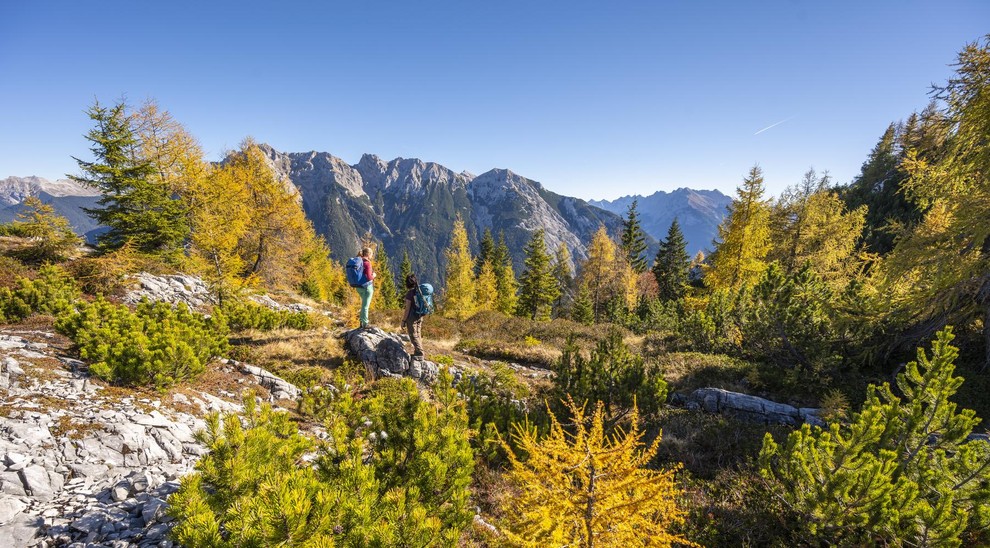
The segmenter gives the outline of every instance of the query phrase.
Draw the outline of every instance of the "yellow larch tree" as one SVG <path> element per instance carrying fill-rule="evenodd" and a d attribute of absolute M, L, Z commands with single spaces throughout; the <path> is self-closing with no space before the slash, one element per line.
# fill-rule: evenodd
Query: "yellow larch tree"
<path fill-rule="evenodd" d="M 477 311 L 489 311 L 497 309 L 498 292 L 497 283 L 497 277 L 490 261 L 484 261 L 482 265 L 475 284 L 476 294 L 476 307 Z"/>
<path fill-rule="evenodd" d="M 579 277 L 579 284 L 587 287 L 592 305 L 593 315 L 593 321 L 598 322 L 605 312 L 608 301 L 619 296 L 628 299 L 628 285 L 623 282 L 631 269 L 627 262 L 618 258 L 618 249 L 614 242 L 609 236 L 603 224 L 594 235 L 588 249 L 588 259 L 583 262 Z"/>
<path fill-rule="evenodd" d="M 864 266 L 868 256 L 856 249 L 866 221 L 867 207 L 863 205 L 850 211 L 839 196 L 830 188 L 828 175 L 817 177 L 814 170 L 809 170 L 801 183 L 785 190 L 774 205 L 772 216 L 773 220 L 774 246 L 767 259 L 777 260 L 788 274 L 798 271 L 806 264 L 835 291 L 841 291 Z"/>
<path fill-rule="evenodd" d="M 568 398 L 567 405 L 573 417 L 574 433 L 568 433 L 551 411 L 550 431 L 544 438 L 526 425 L 515 424 L 514 440 L 518 449 L 514 451 L 505 439 L 500 440 L 509 457 L 510 467 L 507 477 L 515 489 L 504 500 L 505 517 L 502 532 L 509 545 L 522 547 L 569 546 L 586 548 L 643 546 L 650 547 L 691 546 L 695 544 L 671 533 L 672 527 L 683 522 L 686 513 L 675 502 L 681 493 L 674 480 L 675 470 L 659 471 L 646 468 L 658 449 L 659 436 L 648 446 L 642 443 L 643 433 L 639 430 L 638 413 L 634 405 L 628 432 L 619 428 L 612 434 L 605 433 L 604 404 L 599 402 L 589 418 L 583 409 Z"/>
<path fill-rule="evenodd" d="M 187 193 L 189 201 L 196 206 L 190 208 L 190 221 L 191 227 L 189 257 L 195 271 L 201 274 L 220 304 L 240 289 L 247 282 L 242 276 L 246 264 L 238 249 L 238 244 L 243 237 L 251 217 L 248 188 L 244 183 L 246 163 L 235 159 L 212 170 L 204 183 L 188 188 Z"/>
<path fill-rule="evenodd" d="M 762 170 L 758 166 L 754 166 L 737 191 L 737 196 L 730 205 L 728 214 L 718 228 L 718 239 L 715 250 L 710 257 L 710 266 L 705 274 L 705 284 L 714 289 L 729 289 L 734 290 L 753 283 L 762 275 L 767 266 L 766 258 L 771 248 L 770 229 L 770 208 L 768 200 L 764 199 L 764 183 Z"/>
<path fill-rule="evenodd" d="M 202 148 L 197 140 L 166 110 L 161 109 L 155 100 L 149 98 L 132 116 L 134 130 L 139 142 L 139 156 L 151 163 L 155 169 L 155 176 L 161 184 L 186 201 L 189 207 L 190 191 L 202 184 L 209 170 Z"/>
<path fill-rule="evenodd" d="M 473 273 L 474 261 L 470 252 L 467 234 L 463 220 L 459 217 L 455 220 L 451 241 L 445 252 L 447 262 L 442 304 L 443 315 L 463 320 L 473 315 L 476 310 L 476 292 Z"/>

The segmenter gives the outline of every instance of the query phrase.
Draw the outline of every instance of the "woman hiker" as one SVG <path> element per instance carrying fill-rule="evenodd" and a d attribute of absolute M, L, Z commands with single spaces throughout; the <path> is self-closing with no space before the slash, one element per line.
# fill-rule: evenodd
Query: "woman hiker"
<path fill-rule="evenodd" d="M 405 286 L 407 290 L 404 296 L 404 313 L 402 319 L 402 325 L 406 327 L 410 339 L 414 348 L 414 352 L 412 356 L 415 359 L 422 359 L 424 356 L 421 337 L 421 329 L 423 318 L 416 311 L 416 299 L 419 283 L 415 274 L 408 274 L 405 280 Z"/>
<path fill-rule="evenodd" d="M 368 280 L 367 285 L 363 287 L 356 287 L 356 291 L 361 298 L 361 306 L 359 318 L 361 328 L 365 328 L 369 327 L 368 315 L 371 301 L 374 293 L 373 281 L 375 276 L 371 261 L 372 255 L 372 250 L 368 247 L 364 247 L 359 254 L 363 260 L 365 280 Z"/>

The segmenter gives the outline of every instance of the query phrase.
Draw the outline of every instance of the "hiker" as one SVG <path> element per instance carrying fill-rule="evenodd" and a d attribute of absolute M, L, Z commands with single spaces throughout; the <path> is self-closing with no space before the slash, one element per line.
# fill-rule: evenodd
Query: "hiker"
<path fill-rule="evenodd" d="M 369 327 L 369 322 L 368 317 L 370 305 L 374 291 L 373 281 L 375 277 L 375 273 L 371 264 L 372 252 L 369 247 L 364 247 L 359 254 L 363 262 L 363 271 L 365 283 L 356 287 L 356 291 L 361 298 L 361 306 L 359 318 L 361 328 L 365 328 Z"/>
<path fill-rule="evenodd" d="M 421 337 L 421 329 L 423 316 L 417 312 L 417 305 L 416 301 L 419 288 L 419 283 L 415 274 L 408 274 L 405 280 L 405 286 L 407 290 L 404 296 L 404 312 L 401 325 L 406 327 L 409 337 L 414 347 L 414 352 L 412 356 L 415 359 L 422 359 L 424 356 Z"/>

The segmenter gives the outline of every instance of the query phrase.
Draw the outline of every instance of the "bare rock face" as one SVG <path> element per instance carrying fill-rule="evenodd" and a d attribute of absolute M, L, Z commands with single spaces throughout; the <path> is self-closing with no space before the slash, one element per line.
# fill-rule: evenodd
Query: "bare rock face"
<path fill-rule="evenodd" d="M 114 395 L 89 379 L 83 362 L 56 354 L 57 344 L 48 344 L 56 335 L 42 332 L 0 332 L 0 400 L 7 410 L 0 418 L 0 547 L 67 546 L 172 546 L 167 537 L 174 523 L 166 511 L 168 496 L 178 489 L 180 480 L 206 451 L 193 434 L 206 426 L 203 417 L 209 412 L 243 412 L 236 394 L 216 390 L 227 400 L 211 393 L 194 390 L 157 395 L 138 392 L 129 396 Z M 263 369 L 230 360 L 220 368 L 227 375 L 243 375 L 238 384 L 266 386 L 273 400 L 293 399 L 299 395 L 298 388 Z"/>
<path fill-rule="evenodd" d="M 179 274 L 166 276 L 158 276 L 143 272 L 138 274 L 133 278 L 135 287 L 125 295 L 124 301 L 135 305 L 143 299 L 166 302 L 174 304 L 183 303 L 193 309 L 200 309 L 213 303 L 212 297 L 204 281 L 200 277 Z"/>
<path fill-rule="evenodd" d="M 425 360 L 414 359 L 406 352 L 402 338 L 395 334 L 387 332 L 379 328 L 373 327 L 348 331 L 343 334 L 348 347 L 376 377 L 389 377 L 406 376 L 427 384 L 432 384 L 438 376 L 440 367 L 437 363 Z M 455 371 L 455 380 L 458 375 Z"/>

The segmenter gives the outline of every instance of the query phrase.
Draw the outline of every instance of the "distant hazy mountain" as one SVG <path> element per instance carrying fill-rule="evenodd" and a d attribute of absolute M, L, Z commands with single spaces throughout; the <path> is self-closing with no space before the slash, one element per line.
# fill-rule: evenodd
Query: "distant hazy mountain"
<path fill-rule="evenodd" d="M 638 196 L 627 196 L 612 200 L 588 200 L 590 204 L 615 213 L 624 218 L 633 200 L 638 200 L 637 209 L 644 230 L 659 241 L 665 238 L 671 224 L 676 216 L 688 243 L 688 252 L 692 255 L 702 249 L 707 253 L 712 247 L 712 241 L 717 235 L 717 228 L 726 214 L 726 209 L 733 199 L 716 190 L 694 190 L 686 188 L 680 188 L 669 193 L 660 191 L 646 197 Z"/>
<path fill-rule="evenodd" d="M 69 180 L 50 181 L 41 177 L 31 176 L 27 177 L 10 177 L 0 180 L 0 222 L 12 222 L 24 208 L 21 204 L 27 196 L 36 196 L 43 202 L 51 205 L 56 213 L 67 218 L 76 233 L 82 235 L 90 242 L 95 242 L 95 238 L 103 229 L 82 210 L 95 207 L 100 192 L 92 188 L 84 186 Z"/>

